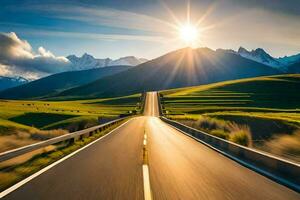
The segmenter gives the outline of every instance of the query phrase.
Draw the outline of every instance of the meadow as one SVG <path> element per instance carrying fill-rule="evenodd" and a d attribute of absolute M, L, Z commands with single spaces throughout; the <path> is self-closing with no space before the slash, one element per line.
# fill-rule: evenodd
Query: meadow
<path fill-rule="evenodd" d="M 0 152 L 12 149 L 46 139 L 93 126 L 97 124 L 106 122 L 113 119 L 117 118 L 121 115 L 139 112 L 140 108 L 140 94 L 135 95 L 113 98 L 94 99 L 90 100 L 64 101 L 40 101 L 6 100 L 0 100 Z"/>
<path fill-rule="evenodd" d="M 208 132 L 215 135 L 238 143 L 265 151 L 296 161 L 300 161 L 300 74 L 282 75 L 234 80 L 198 86 L 161 91 L 164 112 L 167 117 L 177 120 L 194 127 Z"/>

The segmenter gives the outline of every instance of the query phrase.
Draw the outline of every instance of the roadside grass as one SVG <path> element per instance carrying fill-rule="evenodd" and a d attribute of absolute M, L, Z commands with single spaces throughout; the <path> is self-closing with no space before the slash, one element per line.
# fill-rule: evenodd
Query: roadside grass
<path fill-rule="evenodd" d="M 85 116 L 75 116 L 75 117 L 53 123 L 50 124 L 43 127 L 44 130 L 50 130 L 59 128 L 67 130 L 71 132 L 72 132 L 84 129 L 89 127 L 94 126 L 99 124 L 98 120 L 98 116 L 91 116 L 87 115 Z"/>
<path fill-rule="evenodd" d="M 87 128 L 99 124 L 99 119 L 101 123 L 113 119 L 118 118 L 120 114 L 125 114 L 134 111 L 139 112 L 140 108 L 140 94 L 135 94 L 135 95 L 113 98 L 111 98 L 65 101 L 45 101 L 13 100 L 0 100 L 0 152 L 36 142 L 56 136 L 58 132 L 64 133 L 71 132 Z"/>
<path fill-rule="evenodd" d="M 213 135 L 221 138 L 227 140 L 234 142 L 241 145 L 251 147 L 252 145 L 252 136 L 249 127 L 245 125 L 240 125 L 233 122 L 221 120 L 204 116 L 200 116 L 197 118 L 188 118 L 182 119 L 184 118 L 168 117 L 174 120 L 178 121 L 186 125 L 194 128 L 200 130 L 207 132 Z"/>
<path fill-rule="evenodd" d="M 300 129 L 300 74 L 294 74 L 290 75 L 280 75 L 265 77 L 252 78 L 229 81 L 191 87 L 161 91 L 162 97 L 163 109 L 167 117 L 182 121 L 196 121 L 203 117 L 212 120 L 222 121 L 228 124 L 232 123 L 249 128 L 241 135 L 250 135 L 242 138 L 244 142 L 248 138 L 252 138 L 248 144 L 252 143 L 252 147 L 271 152 L 270 148 L 264 148 L 265 145 L 271 144 L 274 139 L 279 144 L 280 138 L 285 136 L 295 138 L 291 136 L 296 131 Z M 222 129 L 211 129 L 210 133 L 229 140 L 242 143 L 239 130 L 235 136 L 230 139 Z M 291 159 L 291 156 L 285 155 L 284 151 L 277 151 L 271 150 L 274 154 Z M 290 143 L 292 146 L 296 143 Z"/>
<path fill-rule="evenodd" d="M 1 119 L 0 117 L 0 137 L 4 135 L 9 135 L 14 134 L 16 130 L 29 131 L 33 130 L 36 128 L 30 127 L 22 124 L 16 123 L 5 119 Z"/>
<path fill-rule="evenodd" d="M 291 134 L 295 131 L 300 128 L 300 122 L 298 119 L 300 115 L 293 115 L 293 113 L 260 113 L 262 112 L 256 113 L 257 112 L 251 113 L 246 113 L 240 112 L 242 113 L 220 112 L 210 113 L 204 114 L 204 116 L 208 116 L 214 118 L 233 122 L 239 124 L 246 124 L 250 127 L 254 142 L 258 144 L 265 141 L 270 139 L 274 135 L 280 135 Z"/>
<path fill-rule="evenodd" d="M 0 191 L 4 190 L 16 183 L 22 180 L 54 162 L 75 151 L 89 143 L 105 135 L 115 128 L 121 124 L 126 122 L 129 119 L 126 119 L 102 131 L 99 131 L 93 135 L 89 137 L 83 138 L 83 140 L 79 140 L 72 143 L 65 142 L 57 145 L 52 150 L 43 152 L 43 151 L 35 155 L 26 161 L 21 163 L 13 164 L 9 163 L 8 165 L 2 164 L 0 167 Z"/>
<path fill-rule="evenodd" d="M 293 134 L 289 135 L 280 136 L 276 136 L 271 140 L 265 143 L 265 145 L 260 147 L 260 149 L 270 152 L 276 155 L 286 155 L 284 156 L 291 160 L 294 160 L 300 163 L 300 129 L 296 131 Z"/>

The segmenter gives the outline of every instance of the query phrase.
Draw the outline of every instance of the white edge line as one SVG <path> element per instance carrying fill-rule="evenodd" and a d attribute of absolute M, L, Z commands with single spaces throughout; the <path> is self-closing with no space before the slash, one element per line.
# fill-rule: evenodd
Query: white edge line
<path fill-rule="evenodd" d="M 47 171 L 53 167 L 64 161 L 69 158 L 76 154 L 92 145 L 102 139 L 108 136 L 112 133 L 120 128 L 135 118 L 132 118 L 130 119 L 124 123 L 112 130 L 108 133 L 101 137 L 88 144 L 66 156 L 58 160 L 42 169 L 26 178 L 12 186 L 5 190 L 0 193 L 0 198 L 2 198 L 20 187 L 38 176 Z"/>

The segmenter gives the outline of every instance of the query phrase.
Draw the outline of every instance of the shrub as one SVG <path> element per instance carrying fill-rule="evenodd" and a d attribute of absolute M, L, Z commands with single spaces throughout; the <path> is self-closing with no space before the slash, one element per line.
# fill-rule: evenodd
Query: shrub
<path fill-rule="evenodd" d="M 250 131 L 250 128 L 246 125 L 240 125 L 233 122 L 231 122 L 227 124 L 227 128 L 230 132 L 229 140 L 238 144 L 245 146 L 252 147 L 252 135 Z"/>
<path fill-rule="evenodd" d="M 231 132 L 229 136 L 229 141 L 231 141 L 238 144 L 245 146 L 250 146 L 248 147 L 252 146 L 252 141 L 249 132 L 248 132 L 244 130 L 240 130 L 240 131 Z"/>

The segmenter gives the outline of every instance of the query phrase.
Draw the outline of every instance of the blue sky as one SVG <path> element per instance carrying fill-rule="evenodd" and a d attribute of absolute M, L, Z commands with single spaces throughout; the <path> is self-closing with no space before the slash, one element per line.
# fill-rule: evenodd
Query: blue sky
<path fill-rule="evenodd" d="M 94 1 L 90 0 L 82 1 L 46 0 L 42 1 L 34 0 L 0 0 L 0 32 L 15 32 L 18 38 L 28 41 L 34 52 L 41 46 L 58 56 L 66 56 L 71 54 L 82 55 L 85 51 L 99 58 L 109 57 L 114 58 L 131 55 L 151 59 L 186 45 L 177 38 L 177 33 L 173 26 L 176 25 L 176 20 L 185 23 L 188 2 L 183 0 L 138 0 Z M 281 56 L 295 54 L 300 52 L 300 2 L 296 0 L 217 0 L 190 0 L 191 21 L 196 22 L 202 19 L 200 25 L 203 31 L 196 46 L 206 46 L 213 49 L 222 48 L 237 49 L 240 45 L 250 49 L 262 47 L 275 56 Z"/>

